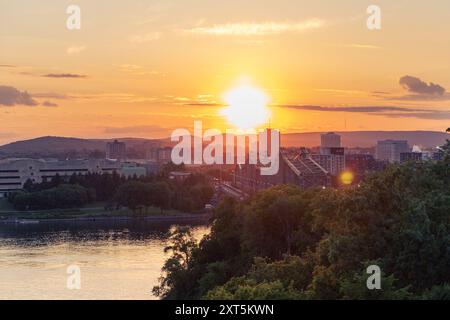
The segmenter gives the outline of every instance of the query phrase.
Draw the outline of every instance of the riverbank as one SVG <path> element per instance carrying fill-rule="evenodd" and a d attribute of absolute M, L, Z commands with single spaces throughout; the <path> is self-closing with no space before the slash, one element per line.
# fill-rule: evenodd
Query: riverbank
<path fill-rule="evenodd" d="M 67 221 L 94 221 L 117 220 L 140 219 L 151 221 L 177 222 L 178 221 L 207 221 L 210 215 L 206 213 L 185 213 L 175 210 L 165 210 L 162 214 L 160 208 L 149 208 L 140 212 L 134 212 L 127 208 L 121 208 L 117 210 L 106 210 L 102 203 L 91 204 L 95 207 L 90 207 L 67 209 L 60 209 L 33 211 L 18 211 L 6 206 L 8 205 L 3 202 L 2 209 L 10 209 L 8 210 L 0 210 L 0 223 L 7 224 L 15 223 L 24 224 L 44 222 Z"/>
<path fill-rule="evenodd" d="M 41 223 L 64 222 L 94 222 L 117 221 L 139 220 L 143 221 L 156 222 L 172 222 L 176 223 L 181 222 L 208 222 L 211 215 L 206 213 L 200 214 L 191 214 L 169 215 L 165 215 L 145 216 L 141 217 L 133 216 L 114 216 L 92 217 L 81 217 L 65 218 L 61 218 L 31 219 L 6 219 L 0 220 L 0 224 L 30 224 Z"/>

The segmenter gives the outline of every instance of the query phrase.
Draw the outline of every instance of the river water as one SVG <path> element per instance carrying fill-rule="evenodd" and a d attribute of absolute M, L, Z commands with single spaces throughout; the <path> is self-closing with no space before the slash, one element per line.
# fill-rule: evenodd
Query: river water
<path fill-rule="evenodd" d="M 112 221 L 43 222 L 36 224 L 0 224 L 0 299 L 158 299 L 152 295 L 151 290 L 158 282 L 163 264 L 169 255 L 164 253 L 164 248 L 167 244 L 167 233 L 175 224 L 135 220 L 110 220 Z M 80 289 L 68 289 L 68 280 L 71 276 L 67 271 L 74 267 L 79 269 Z M 208 226 L 194 223 L 189 224 L 197 240 L 210 231 Z"/>

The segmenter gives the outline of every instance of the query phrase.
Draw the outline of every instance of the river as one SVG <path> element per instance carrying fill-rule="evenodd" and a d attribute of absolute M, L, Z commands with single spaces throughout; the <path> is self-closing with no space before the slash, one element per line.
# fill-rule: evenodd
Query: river
<path fill-rule="evenodd" d="M 152 221 L 134 220 L 86 221 L 43 222 L 36 224 L 0 224 L 0 299 L 158 299 L 152 295 L 151 290 L 158 282 L 163 264 L 169 255 L 164 253 L 164 248 L 167 244 L 167 232 L 176 225 L 169 223 L 153 222 Z M 79 267 L 79 279 L 80 289 L 68 289 L 67 281 L 70 274 L 66 273 L 74 266 Z M 208 225 L 190 224 L 196 239 L 201 239 L 203 235 L 209 232 Z"/>

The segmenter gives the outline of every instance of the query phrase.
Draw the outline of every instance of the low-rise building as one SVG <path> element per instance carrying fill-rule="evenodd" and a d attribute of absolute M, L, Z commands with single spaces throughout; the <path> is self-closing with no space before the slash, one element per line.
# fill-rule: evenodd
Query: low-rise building
<path fill-rule="evenodd" d="M 78 160 L 66 160 L 62 161 L 54 160 L 48 161 L 40 159 L 33 159 L 22 158 L 18 159 L 8 159 L 0 160 L 0 197 L 6 197 L 9 193 L 23 189 L 24 184 L 29 180 L 34 183 L 41 183 L 50 180 L 57 175 L 64 178 L 68 178 L 74 174 L 78 174 L 85 175 L 89 173 L 106 174 L 111 174 L 114 172 L 129 177 L 134 175 L 139 176 L 146 175 L 146 169 L 134 163 L 127 162 L 123 163 L 118 161 L 86 159 Z"/>
<path fill-rule="evenodd" d="M 423 160 L 423 153 L 421 152 L 403 152 L 401 153 L 400 154 L 400 161 L 401 163 L 408 162 L 419 162 Z"/>

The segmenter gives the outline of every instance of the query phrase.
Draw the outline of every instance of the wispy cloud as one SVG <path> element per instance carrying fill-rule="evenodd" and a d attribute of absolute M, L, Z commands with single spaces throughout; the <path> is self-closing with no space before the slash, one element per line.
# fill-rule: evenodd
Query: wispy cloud
<path fill-rule="evenodd" d="M 78 54 L 85 50 L 86 48 L 86 46 L 82 45 L 80 46 L 69 46 L 66 50 L 67 54 L 71 55 Z"/>
<path fill-rule="evenodd" d="M 155 125 L 136 125 L 138 126 L 116 127 L 108 127 L 104 128 L 104 133 L 113 134 L 142 134 L 157 133 L 166 132 L 167 128 Z"/>
<path fill-rule="evenodd" d="M 162 34 L 159 32 L 149 32 L 151 33 L 139 34 L 133 35 L 129 37 L 129 41 L 132 43 L 139 44 L 141 44 L 153 41 L 158 40 L 161 38 Z"/>
<path fill-rule="evenodd" d="M 50 74 L 45 74 L 40 77 L 53 78 L 87 78 L 87 75 L 80 74 L 64 73 L 48 73 Z"/>
<path fill-rule="evenodd" d="M 147 70 L 143 67 L 138 65 L 130 64 L 123 64 L 118 66 L 119 70 L 123 72 L 129 73 L 129 74 L 142 76 L 149 75 L 158 75 L 162 74 L 158 71 L 154 70 Z"/>
<path fill-rule="evenodd" d="M 328 107 L 312 105 L 275 105 L 275 107 L 309 111 L 330 112 L 365 113 L 380 116 L 393 117 L 398 118 L 402 117 L 424 119 L 437 120 L 450 119 L 450 111 L 445 111 L 436 109 L 420 108 L 409 108 L 394 106 L 340 106 Z"/>
<path fill-rule="evenodd" d="M 44 101 L 42 104 L 43 106 L 48 107 L 57 107 L 58 105 L 58 104 L 48 101 Z"/>
<path fill-rule="evenodd" d="M 38 98 L 55 99 L 69 99 L 71 98 L 69 95 L 56 93 L 50 92 L 46 93 L 35 93 L 34 92 L 33 97 Z"/>
<path fill-rule="evenodd" d="M 197 27 L 185 30 L 188 33 L 208 35 L 225 36 L 254 36 L 275 35 L 285 33 L 290 33 L 303 32 L 324 27 L 326 23 L 323 19 L 313 18 L 304 21 L 296 22 L 269 22 L 253 23 L 249 22 L 237 23 L 230 23 L 210 26 L 208 27 Z"/>
<path fill-rule="evenodd" d="M 394 118 L 414 118 L 428 120 L 450 120 L 450 111 L 449 111 L 430 110 L 432 111 L 422 112 L 415 112 L 397 113 L 377 114 L 377 115 L 389 117 Z"/>
<path fill-rule="evenodd" d="M 344 112 L 363 113 L 367 113 L 386 112 L 391 111 L 404 112 L 408 112 L 415 111 L 413 112 L 430 111 L 426 109 L 415 109 L 405 108 L 394 106 L 340 106 L 328 107 L 312 105 L 276 105 L 276 107 L 287 108 L 292 109 L 313 111 L 336 112 Z"/>
<path fill-rule="evenodd" d="M 358 96 L 356 95 L 362 96 L 366 96 L 367 94 L 367 92 L 359 90 L 340 89 L 326 88 L 318 88 L 320 89 L 316 89 L 315 91 L 323 93 L 328 94 L 339 96 Z"/>
<path fill-rule="evenodd" d="M 363 44 L 354 43 L 350 44 L 341 44 L 340 46 L 349 48 L 366 49 L 383 49 L 383 47 L 375 45 L 367 44 Z"/>

